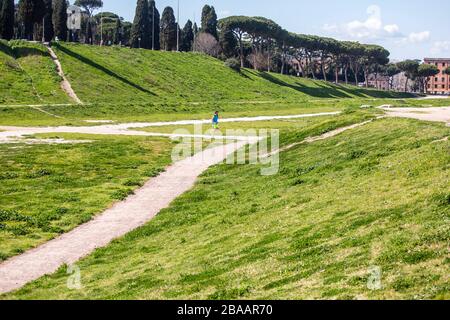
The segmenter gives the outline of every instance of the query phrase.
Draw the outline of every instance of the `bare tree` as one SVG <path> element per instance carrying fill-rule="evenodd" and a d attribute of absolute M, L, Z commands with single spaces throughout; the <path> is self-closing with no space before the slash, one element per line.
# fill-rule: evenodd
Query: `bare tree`
<path fill-rule="evenodd" d="M 198 34 L 195 39 L 193 49 L 196 52 L 201 52 L 211 56 L 215 57 L 219 56 L 221 48 L 220 47 L 219 43 L 216 39 L 215 37 L 210 34 L 202 32 L 202 33 Z"/>

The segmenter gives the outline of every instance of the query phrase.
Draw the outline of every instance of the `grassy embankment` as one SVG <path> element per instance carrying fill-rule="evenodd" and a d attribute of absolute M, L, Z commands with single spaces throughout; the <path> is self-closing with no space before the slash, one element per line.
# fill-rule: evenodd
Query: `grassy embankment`
<path fill-rule="evenodd" d="M 25 107 L 13 107 L 5 105 L 0 110 L 0 124 L 43 125 L 80 125 L 84 119 L 102 119 L 120 121 L 153 121 L 203 117 L 208 118 L 213 110 L 220 110 L 231 116 L 267 114 L 290 114 L 300 112 L 322 110 L 334 110 L 348 106 L 359 106 L 363 104 L 376 104 L 393 103 L 392 98 L 410 98 L 409 94 L 384 92 L 293 77 L 245 69 L 239 74 L 224 66 L 223 62 L 203 55 L 190 53 L 154 52 L 147 50 L 134 50 L 126 48 L 89 46 L 76 44 L 61 44 L 53 46 L 61 61 L 63 68 L 75 91 L 87 105 L 83 106 L 53 106 L 41 107 L 42 111 Z M 28 98 L 16 94 L 10 96 L 5 104 L 31 102 Z M 9 73 L 7 83 L 12 83 L 18 75 Z M 45 104 L 49 101 L 39 103 L 39 99 L 31 99 L 33 103 Z M 51 63 L 50 59 L 46 56 L 44 61 Z M 406 105 L 410 101 L 398 101 Z M 53 102 L 66 102 L 66 99 Z"/>
<path fill-rule="evenodd" d="M 448 298 L 448 254 L 450 206 L 449 171 L 449 142 L 441 139 L 450 135 L 445 125 L 402 119 L 382 119 L 332 138 L 301 146 L 282 153 L 279 174 L 267 177 L 260 175 L 261 166 L 237 165 L 219 165 L 207 171 L 193 190 L 182 196 L 147 225 L 116 241 L 79 262 L 83 290 L 69 290 L 66 286 L 67 276 L 65 267 L 54 275 L 45 277 L 4 298 L 39 298 L 126 299 L 130 298 L 149 299 L 198 298 L 216 299 L 253 298 L 259 299 L 338 298 Z M 283 143 L 294 141 L 354 122 L 363 121 L 368 115 L 353 113 L 300 126 L 294 130 L 284 131 Z M 380 267 L 382 289 L 369 291 L 367 284 L 373 266 Z"/>
<path fill-rule="evenodd" d="M 37 44 L 21 41 L 12 41 L 10 42 L 0 41 L 0 105 L 17 104 L 37 104 L 70 103 L 71 101 L 62 90 L 60 86 L 60 79 L 55 66 L 49 54 L 44 46 Z"/>

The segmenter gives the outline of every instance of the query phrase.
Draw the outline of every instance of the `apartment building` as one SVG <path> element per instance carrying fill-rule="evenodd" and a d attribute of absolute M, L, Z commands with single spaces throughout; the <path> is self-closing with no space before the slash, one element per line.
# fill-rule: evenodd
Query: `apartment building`
<path fill-rule="evenodd" d="M 445 59 L 425 58 L 424 63 L 436 65 L 440 71 L 439 74 L 434 77 L 430 77 L 428 82 L 427 93 L 431 94 L 444 95 L 450 95 L 450 76 L 443 72 L 450 66 L 450 59 Z"/>

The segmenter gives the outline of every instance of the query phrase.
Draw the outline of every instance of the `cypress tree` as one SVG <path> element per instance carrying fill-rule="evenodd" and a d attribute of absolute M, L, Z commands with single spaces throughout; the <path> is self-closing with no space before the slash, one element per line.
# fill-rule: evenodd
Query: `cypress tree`
<path fill-rule="evenodd" d="M 131 46 L 135 48 L 147 48 L 147 49 L 151 47 L 150 38 L 150 34 L 149 11 L 149 7 L 148 0 L 138 0 L 136 10 L 136 12 L 131 32 Z"/>
<path fill-rule="evenodd" d="M 215 11 L 215 7 L 206 5 L 203 7 L 202 14 L 202 20 L 201 31 L 204 32 L 208 33 L 212 35 L 218 40 L 217 26 L 218 22 L 217 19 L 217 15 Z"/>
<path fill-rule="evenodd" d="M 52 0 L 44 0 L 45 13 L 44 18 L 44 31 L 43 29 L 44 34 L 44 38 L 46 42 L 48 42 L 52 40 L 54 36 L 54 31 L 52 17 L 53 13 L 53 9 Z"/>
<path fill-rule="evenodd" d="M 113 43 L 117 45 L 121 44 L 122 40 L 122 24 L 120 18 L 118 18 L 115 25 L 113 37 Z"/>
<path fill-rule="evenodd" d="M 193 28 L 194 38 L 196 37 L 199 32 L 199 29 L 197 24 L 195 21 Z"/>
<path fill-rule="evenodd" d="M 176 50 L 177 42 L 177 25 L 173 9 L 170 7 L 166 7 L 163 12 L 161 19 L 161 30 L 160 39 L 161 49 L 167 51 L 171 51 Z"/>
<path fill-rule="evenodd" d="M 92 26 L 91 19 L 89 16 L 87 21 L 86 28 L 86 32 L 85 43 L 88 44 L 92 45 L 93 43 L 93 37 Z"/>
<path fill-rule="evenodd" d="M 32 0 L 20 0 L 19 3 L 19 13 L 20 19 L 23 24 L 24 30 L 23 29 L 24 35 L 24 37 L 28 40 L 32 40 L 33 36 L 34 24 L 34 11 L 33 13 L 34 5 L 34 1 Z"/>
<path fill-rule="evenodd" d="M 154 0 L 150 0 L 149 5 L 149 15 L 150 37 L 150 46 L 152 49 L 159 50 L 160 48 L 160 14 L 157 8 L 156 9 L 156 4 Z"/>
<path fill-rule="evenodd" d="M 15 9 L 14 0 L 0 0 L 0 38 L 8 40 L 12 39 L 14 35 L 14 19 Z"/>
<path fill-rule="evenodd" d="M 189 20 L 188 20 L 182 31 L 181 42 L 180 47 L 180 51 L 183 51 L 187 52 L 192 51 L 192 49 L 194 38 L 193 23 Z"/>
<path fill-rule="evenodd" d="M 66 0 L 54 0 L 53 7 L 53 21 L 54 33 L 55 37 L 59 37 L 57 38 L 62 41 L 66 41 L 67 39 L 67 4 Z"/>

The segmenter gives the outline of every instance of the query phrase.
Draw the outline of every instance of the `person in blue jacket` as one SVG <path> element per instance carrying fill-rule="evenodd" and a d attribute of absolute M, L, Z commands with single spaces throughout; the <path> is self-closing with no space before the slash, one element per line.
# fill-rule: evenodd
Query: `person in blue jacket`
<path fill-rule="evenodd" d="M 219 113 L 220 112 L 216 111 L 213 117 L 212 124 L 213 125 L 213 129 L 219 129 Z"/>

